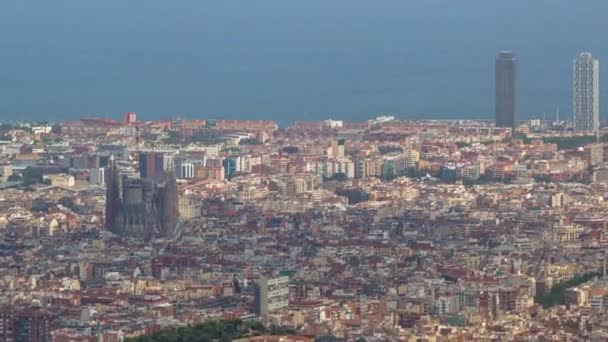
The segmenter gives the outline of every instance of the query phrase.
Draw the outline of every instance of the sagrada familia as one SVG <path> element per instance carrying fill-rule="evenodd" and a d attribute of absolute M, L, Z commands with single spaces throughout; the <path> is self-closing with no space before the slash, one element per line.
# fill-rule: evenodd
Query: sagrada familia
<path fill-rule="evenodd" d="M 175 238 L 179 226 L 178 217 L 178 194 L 177 185 L 174 175 L 165 173 L 158 177 L 138 179 L 120 175 L 116 163 L 112 160 L 106 173 L 106 206 L 105 221 L 106 229 L 120 236 L 145 239 L 158 238 Z"/>

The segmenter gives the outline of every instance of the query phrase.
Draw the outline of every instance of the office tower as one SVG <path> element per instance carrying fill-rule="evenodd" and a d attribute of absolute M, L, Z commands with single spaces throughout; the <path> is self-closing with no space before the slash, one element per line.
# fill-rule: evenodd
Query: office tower
<path fill-rule="evenodd" d="M 333 139 L 331 142 L 330 146 L 327 151 L 327 156 L 330 158 L 336 159 L 343 158 L 345 155 L 345 140 L 343 139 Z"/>
<path fill-rule="evenodd" d="M 224 166 L 222 164 L 223 158 L 206 158 L 204 166 L 198 167 L 196 173 L 197 173 L 196 178 L 204 179 L 208 179 L 218 181 L 224 180 L 225 174 Z"/>
<path fill-rule="evenodd" d="M 517 60 L 511 51 L 501 51 L 496 58 L 495 71 L 496 102 L 495 117 L 497 127 L 510 127 L 515 130 L 516 122 L 516 103 Z"/>
<path fill-rule="evenodd" d="M 141 178 L 154 178 L 159 177 L 163 174 L 165 169 L 164 156 L 162 153 L 156 152 L 139 152 L 139 169 Z"/>
<path fill-rule="evenodd" d="M 591 143 L 584 146 L 583 150 L 584 154 L 584 158 L 587 163 L 587 165 L 592 166 L 598 166 L 602 164 L 604 160 L 603 151 L 603 143 L 599 142 L 595 143 Z"/>
<path fill-rule="evenodd" d="M 599 132 L 599 61 L 593 58 L 591 54 L 587 52 L 582 52 L 574 62 L 574 91 L 573 98 L 574 120 L 574 127 L 576 131 L 587 132 Z"/>
<path fill-rule="evenodd" d="M 285 276 L 274 278 L 260 278 L 255 290 L 254 308 L 257 315 L 262 316 L 272 313 L 289 306 L 289 277 Z"/>
<path fill-rule="evenodd" d="M 201 216 L 201 208 L 202 202 L 200 198 L 197 198 L 189 194 L 183 194 L 179 196 L 178 205 L 179 216 L 181 220 L 190 220 Z"/>
<path fill-rule="evenodd" d="M 142 238 L 146 239 L 155 237 L 162 238 L 176 238 L 181 226 L 178 221 L 178 196 L 176 180 L 173 174 L 168 173 L 155 178 L 138 179 L 122 176 L 122 191 L 118 182 L 121 176 L 114 160 L 113 159 L 107 173 L 106 186 L 106 229 L 120 236 Z"/>
<path fill-rule="evenodd" d="M 174 173 L 175 171 L 175 155 L 170 153 L 164 153 L 163 156 L 163 171 L 165 172 Z"/>
<path fill-rule="evenodd" d="M 105 168 L 91 168 L 93 169 L 89 169 L 89 182 L 90 184 L 103 186 L 105 185 Z"/>
<path fill-rule="evenodd" d="M 229 178 L 234 176 L 236 174 L 237 168 L 237 158 L 235 157 L 230 157 L 232 158 L 227 158 L 222 161 L 223 168 L 225 173 L 224 177 L 229 179 Z"/>
<path fill-rule="evenodd" d="M 136 123 L 137 121 L 137 116 L 135 112 L 128 112 L 124 114 L 123 119 L 123 123 L 127 125 L 131 125 Z"/>
<path fill-rule="evenodd" d="M 31 342 L 39 342 L 50 341 L 51 319 L 51 315 L 42 309 L 32 308 L 1 307 L 0 310 L 0 341 Z"/>
<path fill-rule="evenodd" d="M 406 160 L 406 164 L 405 167 L 409 169 L 410 168 L 417 168 L 418 163 L 420 159 L 420 152 L 416 150 L 408 150 L 404 152 Z"/>
<path fill-rule="evenodd" d="M 516 178 L 515 181 L 516 184 L 528 184 L 532 182 L 531 172 L 530 171 L 525 163 L 517 163 L 515 167 Z"/>
<path fill-rule="evenodd" d="M 182 162 L 180 163 L 179 178 L 182 179 L 191 179 L 195 177 L 195 174 L 196 166 L 193 162 L 187 161 L 186 162 Z"/>
<path fill-rule="evenodd" d="M 105 225 L 107 230 L 114 232 L 118 231 L 118 227 L 119 221 L 117 217 L 118 214 L 121 209 L 121 196 L 122 188 L 121 179 L 127 179 L 127 177 L 121 178 L 116 160 L 115 160 L 112 155 L 109 167 L 104 173 L 105 177 L 106 191 L 105 216 Z"/>

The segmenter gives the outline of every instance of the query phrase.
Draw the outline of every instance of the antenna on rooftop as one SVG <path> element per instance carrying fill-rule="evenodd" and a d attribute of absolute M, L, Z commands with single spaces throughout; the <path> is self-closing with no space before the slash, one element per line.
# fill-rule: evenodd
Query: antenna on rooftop
<path fill-rule="evenodd" d="M 559 120 L 560 108 L 561 107 L 557 106 L 556 111 L 556 122 L 559 126 L 559 122 L 561 122 Z"/>

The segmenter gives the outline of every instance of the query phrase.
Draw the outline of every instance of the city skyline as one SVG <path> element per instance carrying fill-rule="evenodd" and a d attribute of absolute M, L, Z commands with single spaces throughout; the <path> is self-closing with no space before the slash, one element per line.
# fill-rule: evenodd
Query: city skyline
<path fill-rule="evenodd" d="M 562 118 L 573 123 L 577 131 L 594 132 L 599 129 L 599 125 L 602 121 L 601 110 L 599 105 L 601 94 L 599 86 L 599 77 L 600 73 L 599 60 L 589 52 L 583 52 L 574 60 L 572 79 L 573 95 L 571 101 L 573 109 L 571 115 L 565 115 L 562 111 Z M 518 78 L 518 60 L 513 51 L 507 50 L 501 50 L 496 56 L 494 68 L 494 117 L 497 127 L 508 127 L 515 128 L 520 121 L 550 117 L 546 111 L 533 116 L 528 115 L 522 117 L 518 112 L 518 99 L 519 95 Z M 121 112 L 105 118 L 109 120 L 114 120 L 114 118 L 133 119 L 134 112 Z M 491 120 L 491 118 L 473 118 L 463 115 L 462 117 L 447 118 L 439 117 L 436 120 Z M 406 117 L 397 117 L 401 119 L 421 120 L 428 119 L 427 115 L 420 114 L 420 116 Z M 192 118 L 192 115 L 179 115 L 173 115 L 173 118 Z M 285 126 L 286 122 L 279 119 L 277 121 Z M 287 124 L 292 125 L 298 119 L 294 119 Z M 217 119 L 223 119 L 220 115 Z M 272 119 L 269 115 L 266 119 Z M 372 118 L 373 114 L 367 117 Z M 202 118 L 202 116 L 193 116 Z M 584 108 L 592 108 L 588 110 Z"/>
<path fill-rule="evenodd" d="M 0 5 L 0 269 L 0 342 L 91 342 L 222 341 L 256 342 L 519 341 L 608 341 L 608 123 L 601 111 L 608 98 L 600 83 L 607 73 L 599 62 L 608 55 L 608 0 L 587 0 L 583 5 L 566 0 L 451 1 L 286 0 L 178 1 L 155 0 L 49 1 L 3 0 Z"/>
<path fill-rule="evenodd" d="M 520 61 L 518 111 L 520 118 L 539 118 L 543 113 L 552 114 L 559 105 L 564 116 L 572 114 L 572 60 L 582 51 L 590 51 L 601 59 L 608 55 L 608 48 L 601 33 L 605 31 L 604 9 L 608 7 L 606 1 L 590 0 L 593 5 L 573 9 L 563 0 L 551 6 L 518 0 L 502 3 L 499 16 L 494 4 L 479 0 L 458 4 L 448 1 L 405 3 L 393 0 L 381 7 L 357 1 L 337 0 L 349 10 L 317 0 L 302 4 L 298 16 L 277 0 L 269 0 L 277 5 L 274 11 L 240 0 L 238 6 L 189 0 L 179 7 L 155 0 L 142 4 L 138 26 L 127 19 L 132 5 L 116 0 L 74 7 L 70 0 L 55 1 L 42 16 L 34 5 L 8 0 L 1 9 L 7 25 L 16 29 L 0 32 L 1 40 L 6 42 L 0 84 L 4 96 L 0 104 L 0 120 L 74 119 L 85 115 L 108 116 L 132 110 L 152 120 L 170 116 L 247 119 L 279 119 L 282 127 L 302 116 L 317 120 L 328 117 L 355 121 L 387 113 L 403 118 L 448 118 L 494 119 L 494 55 L 502 49 L 514 50 Z M 576 22 L 583 16 L 587 25 L 565 28 L 563 22 Z M 125 8 L 118 13 L 122 20 L 109 24 L 116 15 L 116 8 Z M 323 8 L 328 11 L 319 19 L 315 8 Z M 273 30 L 272 23 L 281 23 L 281 30 Z M 602 102 L 606 102 L 607 92 L 601 92 Z M 40 38 L 49 35 L 54 44 Z M 80 18 L 100 18 L 85 21 Z M 603 122 L 607 113 L 601 112 Z"/>
<path fill-rule="evenodd" d="M 13 261 L 0 265 L 0 283 L 10 304 L 0 306 L 0 336 L 23 335 L 38 326 L 30 341 L 92 341 L 140 337 L 146 341 L 160 334 L 183 334 L 172 328 L 186 324 L 194 327 L 183 333 L 202 335 L 200 322 L 253 320 L 271 326 L 278 321 L 293 335 L 320 336 L 330 332 L 339 336 L 360 336 L 379 341 L 432 337 L 506 339 L 515 329 L 520 337 L 608 337 L 605 327 L 606 258 L 601 251 L 606 247 L 608 166 L 604 158 L 608 134 L 596 137 L 534 120 L 520 125 L 514 138 L 511 127 L 496 127 L 488 121 L 402 121 L 386 115 L 364 123 L 337 120 L 301 121 L 283 130 L 275 122 L 255 120 L 145 120 L 131 112 L 122 121 L 88 118 L 55 126 L 0 125 L 0 241 L 2 257 Z M 577 329 L 551 321 L 557 313 L 588 322 Z M 466 325 L 452 317 L 473 317 Z M 501 329 L 488 331 L 486 322 Z"/>

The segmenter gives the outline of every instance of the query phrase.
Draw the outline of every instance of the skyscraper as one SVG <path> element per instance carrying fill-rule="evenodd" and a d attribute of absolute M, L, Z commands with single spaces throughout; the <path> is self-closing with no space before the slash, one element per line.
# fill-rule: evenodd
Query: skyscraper
<path fill-rule="evenodd" d="M 0 307 L 0 341 L 13 341 L 17 342 L 24 341 L 30 342 L 47 341 L 51 341 L 51 322 L 52 318 L 51 314 L 42 309 L 34 308 Z"/>
<path fill-rule="evenodd" d="M 162 175 L 164 171 L 164 157 L 163 153 L 157 152 L 140 152 L 139 157 L 139 169 L 141 178 L 154 178 L 158 177 Z"/>
<path fill-rule="evenodd" d="M 281 276 L 276 278 L 260 278 L 255 290 L 254 305 L 254 309 L 257 315 L 262 316 L 269 314 L 288 307 L 289 305 L 289 277 L 285 276 Z"/>
<path fill-rule="evenodd" d="M 590 52 L 582 52 L 574 62 L 574 87 L 573 98 L 574 120 L 574 127 L 576 131 L 595 132 L 599 132 L 599 61 L 592 56 Z"/>
<path fill-rule="evenodd" d="M 495 118 L 497 127 L 510 127 L 515 129 L 516 121 L 516 104 L 517 60 L 511 51 L 500 51 L 496 59 L 495 70 L 495 82 L 496 97 Z"/>

